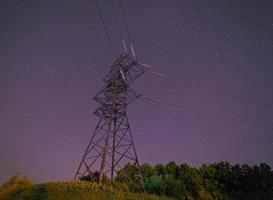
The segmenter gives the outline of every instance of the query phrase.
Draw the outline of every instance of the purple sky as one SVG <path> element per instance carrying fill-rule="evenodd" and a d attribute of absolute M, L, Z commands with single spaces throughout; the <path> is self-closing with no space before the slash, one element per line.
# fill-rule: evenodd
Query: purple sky
<path fill-rule="evenodd" d="M 134 83 L 135 90 L 147 96 L 154 97 L 167 102 L 188 106 L 212 113 L 238 116 L 241 120 L 272 127 L 268 129 L 164 105 L 150 105 L 138 100 L 131 104 L 128 110 L 128 114 L 140 161 L 152 164 L 169 162 L 173 160 L 197 166 L 201 164 L 226 160 L 232 163 L 247 163 L 252 165 L 265 162 L 273 167 L 273 47 L 273 0 L 250 0 L 246 1 L 234 0 L 123 0 L 138 61 L 158 67 L 158 71 L 178 77 L 182 80 L 170 78 L 159 78 L 148 72 Z M 85 147 L 99 119 L 92 114 L 97 105 L 92 99 L 103 84 L 101 79 L 108 71 L 115 57 L 108 44 L 102 24 L 92 0 L 0 0 L 0 184 L 18 171 L 37 182 L 72 179 Z M 111 32 L 114 48 L 120 48 L 118 35 L 110 0 L 98 0 L 108 28 Z M 220 92 L 186 84 L 181 80 L 205 87 L 214 88 L 227 88 L 233 95 L 226 95 Z"/>

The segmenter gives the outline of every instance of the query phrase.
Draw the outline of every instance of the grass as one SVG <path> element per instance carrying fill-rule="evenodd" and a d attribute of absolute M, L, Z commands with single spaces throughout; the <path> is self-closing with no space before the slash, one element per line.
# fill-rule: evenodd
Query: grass
<path fill-rule="evenodd" d="M 152 195 L 136 193 L 131 193 L 120 190 L 115 189 L 112 187 L 103 185 L 99 185 L 95 183 L 86 182 L 82 181 L 72 181 L 70 182 L 56 182 L 40 184 L 33 185 L 31 184 L 13 186 L 11 190 L 10 187 L 0 187 L 0 200 L 172 200 L 169 198 Z"/>

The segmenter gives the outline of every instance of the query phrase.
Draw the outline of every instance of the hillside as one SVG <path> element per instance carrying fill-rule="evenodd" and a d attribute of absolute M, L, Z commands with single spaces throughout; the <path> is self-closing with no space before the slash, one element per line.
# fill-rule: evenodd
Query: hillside
<path fill-rule="evenodd" d="M 245 164 L 241 165 L 237 164 L 233 165 L 227 162 L 205 164 L 198 168 L 189 166 L 185 163 L 177 165 L 174 161 L 167 164 L 158 164 L 154 166 L 147 164 L 141 164 L 140 169 L 142 175 L 145 188 L 147 193 L 141 193 L 142 191 L 137 178 L 138 168 L 134 165 L 128 164 L 121 170 L 120 170 L 111 187 L 109 185 L 109 179 L 104 178 L 104 184 L 100 185 L 90 181 L 91 176 L 94 178 L 99 177 L 97 172 L 81 177 L 82 181 L 58 182 L 53 182 L 41 184 L 32 184 L 30 180 L 17 174 L 9 179 L 6 183 L 0 186 L 0 200 L 91 200 L 96 199 L 100 200 L 109 199 L 120 200 L 124 199 L 131 200 L 139 199 L 148 200 L 168 200 L 167 196 L 179 200 L 211 200 L 215 199 L 228 200 L 273 200 L 273 172 L 270 167 L 264 163 L 258 165 L 250 166 Z"/>
<path fill-rule="evenodd" d="M 126 192 L 120 190 L 114 189 L 108 186 L 98 185 L 98 184 L 82 181 L 60 182 L 56 182 L 32 185 L 27 179 L 21 180 L 17 180 L 13 178 L 13 181 L 12 179 L 1 187 L 0 188 L 0 200 L 110 200 L 108 199 L 116 200 L 172 200 L 169 198 L 161 197 L 153 195 L 132 193 Z"/>

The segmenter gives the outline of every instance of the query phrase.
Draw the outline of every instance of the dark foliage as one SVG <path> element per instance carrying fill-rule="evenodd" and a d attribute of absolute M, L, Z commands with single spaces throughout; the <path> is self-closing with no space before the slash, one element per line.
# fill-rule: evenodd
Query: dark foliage
<path fill-rule="evenodd" d="M 99 172 L 97 171 L 93 172 L 92 172 L 88 175 L 80 177 L 80 180 L 85 181 L 94 182 L 98 182 L 99 178 Z M 102 182 L 104 183 L 108 183 L 109 181 L 108 177 L 104 175 L 102 178 Z"/>
<path fill-rule="evenodd" d="M 141 165 L 140 169 L 142 173 L 146 192 L 153 194 L 164 195 L 183 200 L 188 200 L 192 199 L 197 200 L 208 200 L 212 199 L 223 200 L 273 200 L 273 173 L 270 167 L 262 162 L 259 166 L 237 165 L 233 166 L 227 162 L 223 162 L 205 165 L 203 165 L 198 169 L 185 164 L 178 165 L 174 162 L 171 162 L 165 165 L 159 164 L 153 167 L 147 164 Z M 116 178 L 116 182 L 124 183 L 128 186 L 130 191 L 135 192 L 140 192 L 141 190 L 136 166 L 128 164 L 121 170 Z"/>

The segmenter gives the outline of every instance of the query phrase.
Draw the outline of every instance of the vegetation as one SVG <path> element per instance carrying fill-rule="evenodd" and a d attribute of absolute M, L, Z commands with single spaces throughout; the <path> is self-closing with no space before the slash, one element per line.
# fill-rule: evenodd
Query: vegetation
<path fill-rule="evenodd" d="M 165 165 L 159 164 L 153 167 L 147 164 L 140 165 L 146 192 L 147 193 L 143 193 L 138 174 L 138 169 L 133 165 L 127 164 L 118 174 L 112 186 L 107 186 L 109 180 L 105 176 L 103 180 L 104 184 L 100 185 L 96 183 L 96 179 L 99 173 L 95 172 L 88 176 L 83 177 L 79 181 L 52 183 L 34 185 L 26 178 L 19 179 L 19 175 L 14 176 L 6 183 L 0 187 L 0 200 L 64 200 L 115 199 L 117 200 L 122 199 L 135 200 L 133 199 L 166 200 L 172 198 L 180 200 L 273 200 L 273 172 L 269 166 L 265 164 L 256 165 L 252 167 L 247 165 L 232 165 L 227 162 L 223 162 L 203 165 L 199 168 L 195 168 L 185 164 L 177 165 L 174 161 Z"/>
<path fill-rule="evenodd" d="M 118 183 L 116 183 L 114 187 L 112 187 L 105 185 L 100 185 L 95 183 L 84 181 L 59 182 L 55 183 L 36 184 L 36 185 L 31 184 L 28 179 L 24 178 L 20 179 L 19 174 L 13 177 L 6 183 L 0 187 L 0 200 L 107 200 L 111 199 L 112 200 L 172 200 L 169 198 L 152 195 L 136 193 L 131 193 L 124 191 L 125 187 Z"/>
<path fill-rule="evenodd" d="M 238 165 L 233 166 L 227 162 L 222 162 L 213 164 L 203 165 L 198 169 L 185 164 L 178 165 L 174 162 L 171 162 L 166 165 L 159 164 L 153 167 L 147 164 L 142 164 L 141 169 L 146 190 L 150 194 L 164 195 L 183 200 L 209 200 L 213 199 L 218 200 L 273 200 L 273 173 L 270 166 L 262 163 L 258 166 Z M 136 167 L 129 164 L 122 169 L 115 180 L 119 182 L 127 184 L 130 191 L 138 192 L 139 188 L 136 177 L 137 171 Z"/>

